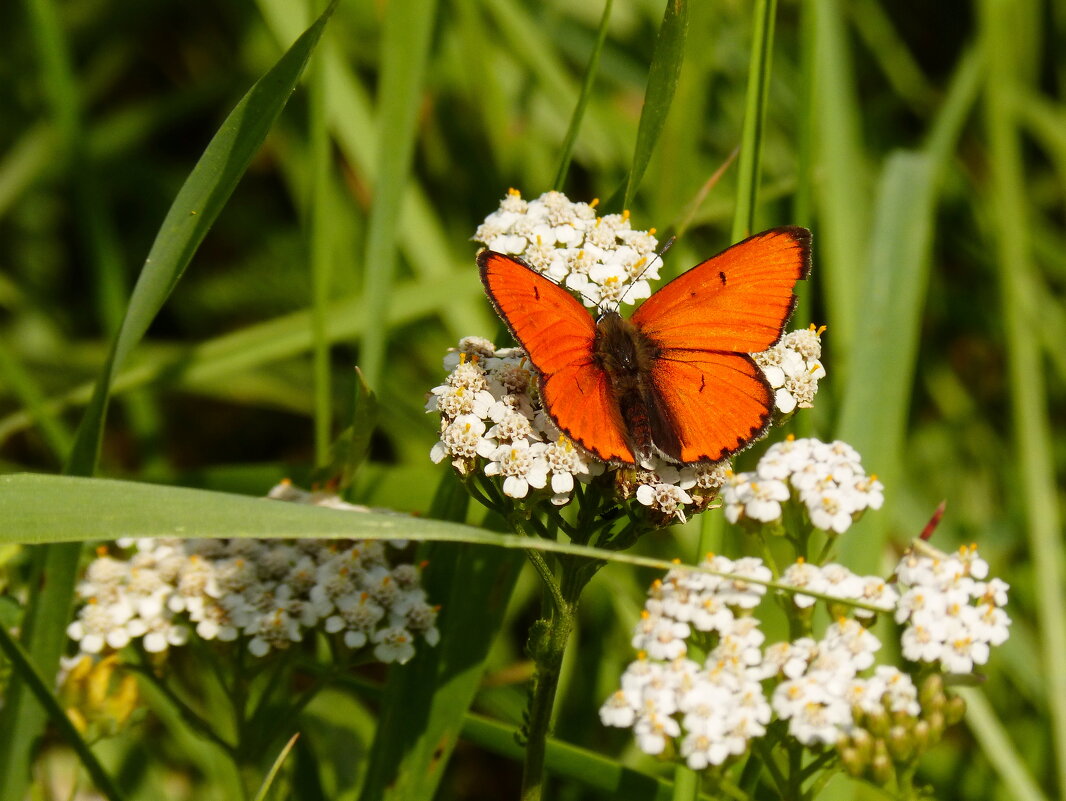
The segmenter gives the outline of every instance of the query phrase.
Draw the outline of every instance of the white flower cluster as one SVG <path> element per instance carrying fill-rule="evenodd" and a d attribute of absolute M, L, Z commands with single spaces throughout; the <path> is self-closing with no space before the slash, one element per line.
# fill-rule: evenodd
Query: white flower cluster
<path fill-rule="evenodd" d="M 770 523 L 782 519 L 782 503 L 794 498 L 803 503 L 812 524 L 817 528 L 835 534 L 844 533 L 866 508 L 879 509 L 883 502 L 883 486 L 873 475 L 867 476 L 862 468 L 860 456 L 851 446 L 843 442 L 824 443 L 816 439 L 797 439 L 791 437 L 770 447 L 760 460 L 755 471 L 738 473 L 729 477 L 722 494 L 727 519 L 734 523 L 744 519 L 761 523 Z"/>
<path fill-rule="evenodd" d="M 1004 610 L 1010 585 L 997 578 L 988 579 L 988 564 L 978 554 L 974 545 L 950 555 L 923 553 L 913 550 L 905 554 L 896 569 L 898 581 L 907 588 L 900 600 L 895 615 L 897 623 L 906 624 L 902 639 L 903 656 L 913 661 L 939 663 L 948 673 L 968 673 L 988 660 L 990 647 L 1002 644 L 1009 636 L 1010 619 Z"/>
<path fill-rule="evenodd" d="M 770 572 L 759 559 L 745 558 L 733 562 L 723 557 L 708 557 L 701 566 L 735 576 L 728 578 L 676 568 L 653 587 L 632 641 L 640 654 L 622 675 L 621 686 L 602 706 L 599 714 L 605 726 L 632 727 L 639 747 L 648 754 L 661 754 L 669 743 L 680 737 L 677 747 L 691 769 L 702 769 L 746 752 L 751 739 L 763 735 L 772 711 L 761 688 L 761 645 L 764 639 L 758 619 L 744 613 L 758 605 L 766 588 L 759 582 L 770 580 Z M 701 663 L 688 658 L 688 638 L 697 632 L 714 638 L 716 643 Z"/>
<path fill-rule="evenodd" d="M 873 708 L 880 704 L 889 684 L 896 695 L 911 693 L 915 702 L 918 694 L 908 676 L 891 667 L 880 666 L 872 679 L 860 678 L 859 673 L 873 666 L 875 652 L 881 648 L 881 642 L 858 621 L 842 618 L 829 626 L 821 641 L 806 638 L 776 644 L 766 651 L 767 673 L 784 678 L 772 692 L 773 709 L 780 719 L 788 721 L 790 734 L 805 745 L 835 744 L 840 737 L 849 732 L 853 724 L 852 707 Z"/>
<path fill-rule="evenodd" d="M 778 584 L 819 592 L 839 599 L 828 607 L 837 617 L 819 640 L 808 636 L 762 648 L 763 635 L 752 612 L 762 599 L 772 572 L 758 559 L 710 557 L 700 566 L 732 577 L 724 578 L 677 567 L 653 585 L 631 641 L 639 656 L 621 676 L 621 686 L 600 708 L 604 725 L 633 728 L 638 747 L 650 754 L 662 754 L 671 743 L 694 770 L 718 764 L 747 750 L 750 739 L 764 735 L 772 716 L 788 723 L 788 733 L 805 746 L 847 746 L 846 737 L 862 737 L 871 720 L 891 721 L 909 731 L 930 713 L 919 702 L 919 691 L 909 674 L 893 666 L 873 665 L 882 643 L 867 627 L 875 612 L 853 607 L 854 619 L 836 610 L 848 608 L 847 600 L 870 604 L 908 625 L 903 637 L 903 654 L 910 661 L 940 662 L 947 671 L 964 672 L 987 660 L 989 646 L 1005 642 L 1010 621 L 1003 610 L 1008 586 L 998 579 L 987 579 L 988 567 L 972 547 L 948 556 L 907 552 L 896 569 L 896 578 L 909 589 L 901 596 L 881 578 L 857 576 L 841 565 L 814 566 L 799 560 L 778 579 Z M 702 664 L 689 658 L 693 641 L 711 649 Z M 796 607 L 810 607 L 815 598 L 794 592 Z"/>
<path fill-rule="evenodd" d="M 425 409 L 441 415 L 440 439 L 429 452 L 434 464 L 447 458 L 463 476 L 480 469 L 486 476 L 502 479 L 502 492 L 517 500 L 542 494 L 558 506 L 570 502 L 576 482 L 586 482 L 605 471 L 606 465 L 561 434 L 543 409 L 536 388 L 536 372 L 520 348 L 496 349 L 492 342 L 478 337 L 466 337 L 445 357 L 444 368 L 451 371 L 442 385 L 432 388 Z M 661 462 L 652 470 L 641 470 L 621 489 L 624 496 L 633 498 L 666 518 L 685 520 L 685 509 L 714 495 L 726 479 L 726 464 L 675 467 Z"/>
<path fill-rule="evenodd" d="M 651 296 L 649 281 L 659 278 L 655 255 L 657 243 L 653 230 L 632 230 L 628 212 L 597 217 L 594 203 L 573 202 L 560 192 L 550 191 L 533 200 L 525 201 L 517 190 L 511 189 L 495 211 L 480 225 L 473 239 L 486 245 L 490 250 L 519 257 L 530 266 L 578 295 L 587 306 L 615 309 L 621 302 L 632 303 Z"/>
<path fill-rule="evenodd" d="M 812 324 L 809 328 L 796 330 L 785 334 L 777 344 L 764 352 L 752 354 L 774 391 L 775 410 L 781 415 L 787 415 L 799 408 L 811 408 L 818 389 L 818 381 L 827 374 L 820 360 L 821 354 L 820 337 L 826 327 L 817 328 Z"/>
<path fill-rule="evenodd" d="M 829 596 L 840 601 L 856 601 L 875 606 L 887 612 L 895 609 L 899 596 L 896 590 L 880 576 L 858 576 L 842 565 L 835 563 L 829 563 L 821 566 L 806 562 L 801 558 L 787 568 L 778 580 L 780 584 Z M 790 597 L 797 608 L 804 609 L 813 606 L 817 600 L 816 596 L 794 591 Z M 871 620 L 877 613 L 869 609 L 848 606 L 858 619 Z M 830 613 L 839 613 L 838 604 L 832 603 Z"/>
<path fill-rule="evenodd" d="M 285 649 L 320 626 L 354 650 L 372 644 L 375 658 L 383 662 L 407 662 L 414 654 L 414 639 L 419 635 L 432 646 L 438 642 L 437 608 L 428 604 L 420 582 L 420 569 L 409 563 L 393 563 L 384 544 L 379 541 L 219 539 L 190 540 L 160 539 L 119 540 L 118 547 L 132 551 L 126 556 L 110 556 L 102 548 L 76 589 L 84 603 L 67 631 L 83 653 L 98 654 L 107 648 L 119 650 L 138 637 L 147 652 L 158 653 L 187 642 L 191 627 L 204 640 L 233 641 L 243 637 L 254 656 L 265 656 L 272 649 Z M 348 506 L 334 496 L 320 494 L 297 500 L 341 508 Z M 282 497 L 293 496 L 293 488 L 282 483 L 274 494 Z"/>

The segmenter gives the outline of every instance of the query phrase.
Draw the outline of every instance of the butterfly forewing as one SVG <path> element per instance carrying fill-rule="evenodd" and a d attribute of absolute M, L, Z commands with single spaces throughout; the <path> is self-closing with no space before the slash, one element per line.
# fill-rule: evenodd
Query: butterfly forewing
<path fill-rule="evenodd" d="M 555 423 L 567 436 L 606 461 L 633 461 L 624 438 L 622 424 L 604 371 L 592 358 L 597 326 L 588 311 L 567 291 L 514 258 L 484 250 L 478 257 L 482 280 L 493 304 L 540 374 L 540 388 L 545 408 Z"/>
<path fill-rule="evenodd" d="M 794 305 L 793 287 L 798 279 L 805 278 L 809 270 L 810 231 L 795 226 L 769 230 L 746 239 L 684 273 L 656 292 L 632 315 L 631 321 L 660 347 L 691 350 L 751 353 L 767 349 L 777 341 Z"/>

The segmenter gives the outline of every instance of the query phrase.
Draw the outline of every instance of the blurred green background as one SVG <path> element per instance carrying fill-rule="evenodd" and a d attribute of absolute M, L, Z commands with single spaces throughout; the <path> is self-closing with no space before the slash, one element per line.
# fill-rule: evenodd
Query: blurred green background
<path fill-rule="evenodd" d="M 795 324 L 826 323 L 826 370 L 816 408 L 797 422 L 800 432 L 848 439 L 888 485 L 886 509 L 857 529 L 844 551 L 863 569 L 878 569 L 881 538 L 898 546 L 918 534 L 940 499 L 949 505 L 936 539 L 944 549 L 974 541 L 1011 588 L 1012 637 L 988 665 L 987 699 L 924 766 L 941 799 L 1059 798 L 1066 787 L 1066 649 L 1062 615 L 1061 500 L 1066 324 L 1066 3 L 1035 0 L 925 3 L 914 0 L 781 0 L 776 23 L 756 227 L 800 223 L 814 231 L 814 271 Z M 422 411 L 426 391 L 441 380 L 440 358 L 461 335 L 498 333 L 474 267 L 472 233 L 511 186 L 531 198 L 550 188 L 603 8 L 600 0 L 447 0 L 427 7 L 425 51 L 398 52 L 394 3 L 342 0 L 302 86 L 294 96 L 151 329 L 119 375 L 98 474 L 259 494 L 284 475 L 306 481 L 326 438 L 351 420 L 355 364 L 366 363 L 366 332 L 386 345 L 371 377 L 383 411 L 357 491 L 361 501 L 425 512 L 442 472 L 427 459 L 437 422 Z M 226 114 L 321 9 L 289 0 L 200 4 L 114 0 L 25 0 L 0 6 L 0 471 L 58 471 L 141 266 L 172 199 Z M 663 135 L 631 208 L 635 227 L 684 232 L 666 257 L 670 276 L 728 245 L 738 180 L 735 163 L 704 197 L 700 191 L 740 144 L 752 42 L 752 7 L 736 0 L 701 0 L 691 5 L 686 59 Z M 631 160 L 663 0 L 615 0 L 599 70 L 564 189 L 571 198 L 616 203 Z M 565 696 L 559 737 L 617 754 L 625 738 L 602 730 L 594 712 L 628 657 L 627 630 L 649 576 L 612 568 L 590 585 L 585 613 L 589 630 L 613 632 L 602 640 L 580 638 Z M 316 406 L 311 305 L 314 291 L 327 301 L 328 411 Z M 476 777 L 493 767 L 479 752 L 459 751 L 447 793 L 477 799 Z M 376 201 L 391 189 L 401 207 L 395 237 L 367 242 Z M 690 555 L 694 534 L 678 531 L 645 547 L 665 555 Z M 522 692 L 484 694 L 480 708 L 506 718 Z M 417 70 L 410 83 L 381 81 L 391 61 Z M 518 633 L 496 659 L 500 669 L 521 657 Z M 414 132 L 408 171 L 404 125 Z"/>

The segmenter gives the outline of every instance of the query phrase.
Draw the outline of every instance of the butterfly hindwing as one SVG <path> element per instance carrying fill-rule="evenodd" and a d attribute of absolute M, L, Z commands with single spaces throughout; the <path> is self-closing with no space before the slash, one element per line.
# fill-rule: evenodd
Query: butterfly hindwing
<path fill-rule="evenodd" d="M 656 437 L 656 444 L 671 460 L 683 463 L 717 461 L 744 448 L 768 427 L 773 406 L 773 393 L 758 367 L 749 356 L 731 353 L 664 350 L 655 360 L 651 373 L 657 403 L 662 406 L 661 416 L 672 423 L 672 436 Z"/>
<path fill-rule="evenodd" d="M 482 280 L 495 308 L 540 374 L 540 388 L 545 408 L 554 422 L 567 436 L 606 461 L 618 460 L 633 461 L 625 440 L 621 421 L 604 370 L 592 359 L 597 326 L 588 311 L 568 292 L 515 258 L 490 251 L 482 251 L 478 257 Z"/>
<path fill-rule="evenodd" d="M 689 270 L 654 293 L 631 317 L 631 321 L 660 347 L 739 353 L 761 352 L 778 340 L 795 302 L 793 288 L 796 281 L 806 277 L 809 271 L 810 233 L 802 227 L 781 227 L 756 234 Z"/>

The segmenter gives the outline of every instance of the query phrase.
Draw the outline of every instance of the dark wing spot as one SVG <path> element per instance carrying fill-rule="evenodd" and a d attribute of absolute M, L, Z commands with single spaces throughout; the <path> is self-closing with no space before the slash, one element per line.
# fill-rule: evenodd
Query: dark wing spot
<path fill-rule="evenodd" d="M 691 298 L 695 298 L 699 295 L 698 294 L 695 290 L 691 290 L 693 291 L 690 291 L 690 296 Z"/>
<path fill-rule="evenodd" d="M 698 391 L 701 393 L 703 392 L 705 388 L 706 382 L 705 376 L 701 374 L 701 382 L 700 387 Z"/>
<path fill-rule="evenodd" d="M 725 273 L 721 270 L 718 275 L 720 279 L 723 286 L 726 285 L 727 281 Z"/>
<path fill-rule="evenodd" d="M 540 301 L 539 289 L 534 283 L 533 288 L 533 289 L 536 300 Z"/>

